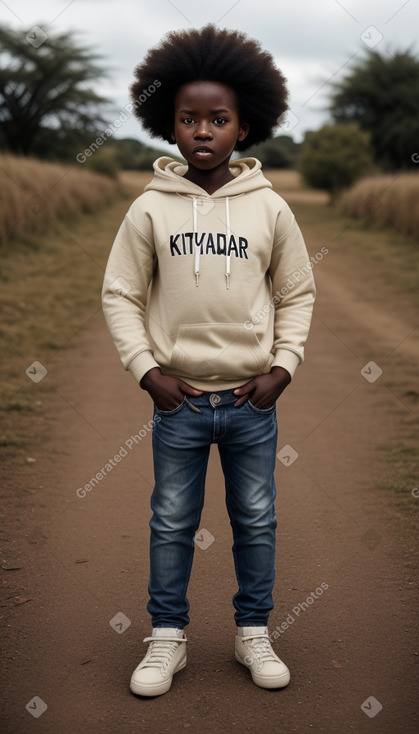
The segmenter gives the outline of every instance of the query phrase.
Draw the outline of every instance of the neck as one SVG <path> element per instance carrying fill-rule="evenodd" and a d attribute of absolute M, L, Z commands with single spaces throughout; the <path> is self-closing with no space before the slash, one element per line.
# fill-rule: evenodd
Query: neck
<path fill-rule="evenodd" d="M 215 168 L 210 170 L 200 170 L 189 164 L 188 169 L 184 177 L 199 186 L 211 195 L 213 193 L 234 178 L 228 166 L 229 162 L 228 160 Z"/>

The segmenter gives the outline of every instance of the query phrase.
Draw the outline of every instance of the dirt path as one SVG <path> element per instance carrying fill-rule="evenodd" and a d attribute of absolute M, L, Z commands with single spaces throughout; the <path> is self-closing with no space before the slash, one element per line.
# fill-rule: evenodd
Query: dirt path
<path fill-rule="evenodd" d="M 145 609 L 148 568 L 149 498 L 153 483 L 150 434 L 146 427 L 151 417 L 151 401 L 122 369 L 99 310 L 71 350 L 63 351 L 48 373 L 57 390 L 47 398 L 48 411 L 32 453 L 36 461 L 16 468 L 17 515 L 10 518 L 10 535 L 2 558 L 4 643 L 2 732 L 13 733 L 69 734 L 75 731 L 101 734 L 190 731 L 291 732 L 416 732 L 415 707 L 414 597 L 411 558 L 390 497 L 373 486 L 382 469 L 375 446 L 397 439 L 401 414 L 414 411 L 393 386 L 396 382 L 410 388 L 418 357 L 417 314 L 390 301 L 369 270 L 333 247 L 315 270 L 319 293 L 306 362 L 278 406 L 280 433 L 278 449 L 289 444 L 299 456 L 289 467 L 278 461 L 277 472 L 279 526 L 275 607 L 270 620 L 270 632 L 278 631 L 275 648 L 291 669 L 292 683 L 282 691 L 265 691 L 253 685 L 248 672 L 234 661 L 234 626 L 231 599 L 235 589 L 230 530 L 224 506 L 222 477 L 216 453 L 211 456 L 202 524 L 216 539 L 205 551 L 197 546 L 190 590 L 192 621 L 188 629 L 188 666 L 176 676 L 170 693 L 152 700 L 137 699 L 128 690 L 129 676 L 145 650 L 142 640 L 149 632 L 149 619 Z M 76 495 L 122 448 L 126 453 L 83 498 Z M 366 380 L 360 369 L 373 360 L 384 373 L 373 382 Z M 312 255 L 327 243 L 305 232 Z M 376 375 L 374 365 L 364 372 L 370 380 Z"/>

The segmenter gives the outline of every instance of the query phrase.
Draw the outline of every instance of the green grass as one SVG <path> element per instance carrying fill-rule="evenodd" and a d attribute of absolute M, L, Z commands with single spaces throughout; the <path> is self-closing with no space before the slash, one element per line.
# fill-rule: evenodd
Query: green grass
<path fill-rule="evenodd" d="M 404 437 L 404 440 L 393 444 L 379 444 L 376 449 L 382 453 L 382 457 L 388 468 L 386 475 L 377 482 L 377 486 L 384 488 L 390 488 L 398 493 L 404 494 L 417 486 L 419 478 L 419 461 L 417 448 L 414 444 L 414 436 Z"/>
<path fill-rule="evenodd" d="M 377 449 L 382 458 L 382 468 L 383 474 L 375 483 L 377 490 L 386 492 L 390 499 L 397 518 L 400 532 L 410 553 L 415 554 L 418 549 L 419 497 L 411 492 L 419 487 L 419 459 L 417 447 L 417 440 L 419 421 L 415 420 L 416 429 L 414 434 L 401 436 L 399 441 L 393 444 L 385 445 L 379 445 Z"/>

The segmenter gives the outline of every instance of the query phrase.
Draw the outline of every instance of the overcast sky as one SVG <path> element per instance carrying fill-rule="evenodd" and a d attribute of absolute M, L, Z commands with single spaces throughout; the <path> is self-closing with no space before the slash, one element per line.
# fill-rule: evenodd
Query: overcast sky
<path fill-rule="evenodd" d="M 111 99 L 115 110 L 109 117 L 110 124 L 129 101 L 128 88 L 133 79 L 133 69 L 144 57 L 149 48 L 157 44 L 168 31 L 197 27 L 213 22 L 219 26 L 242 31 L 261 42 L 263 47 L 271 53 L 289 82 L 291 114 L 283 131 L 279 128 L 276 134 L 289 133 L 298 141 L 304 137 L 305 131 L 318 128 L 329 120 L 326 108 L 330 82 L 340 80 L 354 62 L 363 58 L 369 46 L 384 54 L 409 48 L 418 54 L 419 0 L 220 0 L 149 0 L 44 0 L 40 3 L 29 0 L 0 0 L 0 22 L 26 32 L 38 24 L 47 34 L 71 30 L 77 31 L 79 40 L 92 47 L 104 56 L 104 62 L 111 68 L 111 76 L 101 82 L 98 91 Z M 118 131 L 117 137 L 134 137 L 175 153 L 175 148 L 150 137 L 144 132 L 135 118 L 130 117 Z"/>

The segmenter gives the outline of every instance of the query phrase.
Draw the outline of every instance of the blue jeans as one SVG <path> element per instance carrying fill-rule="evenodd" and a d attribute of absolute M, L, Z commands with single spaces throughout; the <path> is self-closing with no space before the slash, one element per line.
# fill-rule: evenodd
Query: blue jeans
<path fill-rule="evenodd" d="M 233 407 L 237 398 L 231 389 L 214 393 L 206 392 L 198 397 L 186 396 L 181 404 L 171 411 L 161 411 L 155 405 L 155 422 L 153 430 L 153 448 L 155 484 L 151 499 L 150 576 L 148 589 L 150 597 L 147 608 L 152 617 L 152 627 L 183 627 L 189 623 L 187 591 L 194 553 L 194 536 L 199 526 L 204 500 L 204 488 L 210 445 L 217 442 L 225 481 L 226 503 L 233 534 L 233 554 L 238 590 L 233 598 L 234 618 L 238 626 L 265 626 L 273 606 L 272 591 L 275 578 L 275 544 L 277 523 L 274 502 L 276 495 L 274 476 L 277 436 L 276 405 L 262 411 L 253 406 L 249 400 L 239 407 Z"/>

